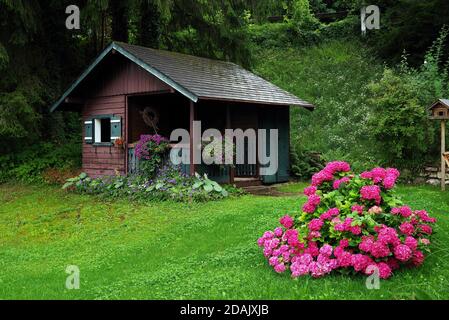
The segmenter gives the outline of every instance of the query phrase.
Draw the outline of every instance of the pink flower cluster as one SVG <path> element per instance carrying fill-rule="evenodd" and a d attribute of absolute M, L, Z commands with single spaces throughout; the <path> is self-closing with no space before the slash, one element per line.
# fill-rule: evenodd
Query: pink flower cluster
<path fill-rule="evenodd" d="M 297 256 L 300 250 L 304 248 L 303 244 L 298 241 L 298 231 L 290 228 L 293 226 L 293 219 L 287 215 L 280 219 L 281 224 L 289 226 L 288 228 L 284 229 L 280 227 L 277 228 L 273 231 L 266 231 L 261 238 L 259 238 L 257 242 L 260 247 L 263 247 L 264 256 L 268 259 L 269 263 L 274 269 L 276 272 L 281 273 L 287 269 L 291 263 L 292 257 Z"/>
<path fill-rule="evenodd" d="M 339 189 L 341 185 L 350 181 L 350 178 L 348 177 L 343 177 L 343 178 L 335 180 L 333 183 L 333 189 Z"/>
<path fill-rule="evenodd" d="M 358 204 L 354 205 L 351 207 L 351 211 L 354 212 L 358 212 L 359 216 L 360 215 L 363 213 L 364 207 L 363 205 L 356 205 Z"/>
<path fill-rule="evenodd" d="M 333 220 L 334 225 L 334 229 L 335 231 L 344 232 L 349 232 L 355 235 L 357 235 L 361 234 L 362 230 L 362 228 L 361 227 L 357 225 L 353 225 L 353 218 L 349 217 L 347 217 L 342 223 L 341 220 L 337 219 Z"/>
<path fill-rule="evenodd" d="M 289 229 L 293 226 L 294 222 L 294 221 L 290 216 L 286 215 L 280 219 L 280 223 L 287 229 Z"/>
<path fill-rule="evenodd" d="M 348 172 L 352 169 L 350 169 L 350 165 L 346 162 L 342 161 L 335 161 L 327 164 L 325 168 L 312 176 L 312 186 L 319 186 L 324 182 L 328 182 L 333 180 L 334 179 L 334 175 L 340 172 Z"/>
<path fill-rule="evenodd" d="M 338 267 L 338 263 L 336 259 L 331 257 L 333 250 L 332 246 L 325 244 L 320 249 L 316 249 L 313 254 L 309 253 L 304 253 L 296 256 L 292 259 L 292 263 L 290 267 L 292 276 L 294 278 L 305 275 L 310 274 L 312 277 L 317 278 L 327 274 Z"/>
<path fill-rule="evenodd" d="M 381 190 L 379 186 L 375 185 L 369 185 L 367 186 L 363 186 L 360 190 L 360 194 L 362 199 L 367 200 L 374 200 L 376 204 L 380 204 L 381 200 Z"/>
<path fill-rule="evenodd" d="M 410 235 L 405 236 L 404 240 L 400 240 L 400 236 L 394 228 L 383 226 L 377 229 L 377 236 L 364 236 L 358 247 L 362 252 L 371 254 L 372 257 L 377 258 L 387 258 L 387 263 L 392 270 L 397 269 L 401 263 L 410 263 L 411 265 L 418 266 L 422 264 L 424 255 L 423 255 L 422 251 L 418 250 L 418 240 Z"/>
<path fill-rule="evenodd" d="M 360 177 L 366 179 L 371 179 L 375 184 L 379 184 L 382 183 L 384 188 L 387 189 L 391 189 L 394 187 L 397 180 L 400 174 L 400 173 L 397 169 L 393 168 L 386 168 L 388 169 L 381 168 L 377 167 L 379 168 L 375 168 L 370 171 L 366 171 L 360 174 Z"/>
<path fill-rule="evenodd" d="M 338 208 L 331 208 L 320 216 L 320 219 L 324 221 L 325 220 L 333 220 L 331 219 L 339 215 L 339 213 L 340 213 Z"/>
<path fill-rule="evenodd" d="M 302 210 L 307 213 L 313 213 L 316 209 L 319 204 L 320 204 L 321 200 L 320 196 L 316 194 L 311 194 L 308 198 L 307 202 L 303 205 Z"/>
<path fill-rule="evenodd" d="M 327 275 L 332 272 L 347 269 L 367 275 L 371 274 L 377 270 L 382 279 L 388 278 L 401 266 L 417 267 L 423 263 L 425 257 L 423 252 L 427 252 L 433 230 L 431 225 L 437 221 L 424 210 L 413 210 L 407 205 L 396 206 L 400 201 L 391 191 L 400 173 L 395 169 L 375 168 L 360 175 L 353 175 L 348 163 L 337 161 L 330 163 L 312 178 L 312 184 L 304 190 L 307 200 L 298 219 L 286 214 L 280 220 L 281 227 L 266 232 L 258 241 L 258 245 L 263 248 L 264 255 L 277 273 L 282 273 L 289 270 L 293 278 L 309 275 L 315 278 Z"/>

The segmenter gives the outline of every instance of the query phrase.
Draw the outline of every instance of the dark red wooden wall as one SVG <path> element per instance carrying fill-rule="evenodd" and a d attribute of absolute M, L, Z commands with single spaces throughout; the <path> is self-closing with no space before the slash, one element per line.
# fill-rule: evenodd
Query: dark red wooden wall
<path fill-rule="evenodd" d="M 128 95 L 169 91 L 170 88 L 164 83 L 147 72 L 137 65 L 118 55 L 112 55 L 104 60 L 89 77 L 80 88 L 77 93 L 84 98 L 85 103 L 82 112 L 82 119 L 83 123 L 88 119 L 100 115 L 109 115 L 120 116 L 122 119 L 122 135 L 126 140 L 127 130 L 127 99 Z M 92 177 L 107 175 L 113 175 L 116 173 L 125 174 L 126 170 L 126 151 L 122 149 L 118 149 L 113 146 L 97 146 L 93 144 L 87 144 L 84 140 L 85 135 L 83 125 L 83 140 L 82 159 L 83 171 Z"/>

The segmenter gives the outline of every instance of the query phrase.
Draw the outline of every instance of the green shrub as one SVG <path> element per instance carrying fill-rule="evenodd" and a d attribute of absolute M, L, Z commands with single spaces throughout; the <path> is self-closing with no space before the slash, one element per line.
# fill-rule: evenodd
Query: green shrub
<path fill-rule="evenodd" d="M 430 147 L 433 142 L 433 126 L 426 113 L 426 106 L 421 103 L 419 97 L 420 93 L 417 84 L 406 76 L 395 74 L 392 70 L 386 69 L 380 82 L 371 84 L 370 88 L 373 96 L 370 100 L 374 108 L 375 113 L 371 117 L 369 122 L 371 133 L 380 146 L 379 153 L 386 164 L 396 166 L 399 168 L 412 168 L 419 169 L 419 166 L 424 164 Z"/>
<path fill-rule="evenodd" d="M 289 14 L 291 15 L 291 19 L 289 21 L 296 29 L 301 30 L 315 30 L 319 28 L 320 24 L 319 20 L 315 18 L 311 11 L 310 5 L 308 0 L 293 0 L 291 8 Z"/>
<path fill-rule="evenodd" d="M 250 43 L 252 47 L 252 51 L 256 54 L 262 49 L 284 48 L 295 47 L 308 47 L 328 41 L 339 39 L 348 39 L 352 38 L 356 39 L 359 34 L 359 21 L 357 16 L 349 16 L 345 19 L 327 24 L 321 24 L 314 20 L 308 23 L 305 22 L 297 23 L 292 20 L 285 22 L 274 23 L 254 24 L 248 26 L 248 32 Z"/>
<path fill-rule="evenodd" d="M 2 140 L 10 143 L 20 141 L 19 139 L 23 139 L 36 134 L 38 131 L 38 125 L 41 118 L 39 114 L 34 110 L 23 93 L 19 91 L 15 91 L 11 93 L 0 93 L 0 137 Z M 3 146 L 0 149 L 2 150 Z"/>
<path fill-rule="evenodd" d="M 325 164 L 325 160 L 320 153 L 307 150 L 303 150 L 298 146 L 292 146 L 291 157 L 291 171 L 293 175 L 299 178 L 304 179 L 308 179 L 315 173 L 319 171 L 323 168 Z"/>
<path fill-rule="evenodd" d="M 327 24 L 322 24 L 319 30 L 321 39 L 324 40 L 340 39 L 351 38 L 357 38 L 360 33 L 360 20 L 359 16 L 353 15 L 349 15 L 348 17 L 342 20 L 334 22 Z"/>
<path fill-rule="evenodd" d="M 343 159 L 352 163 L 357 170 L 364 170 L 373 165 L 395 166 L 412 175 L 423 165 L 438 160 L 438 134 L 435 122 L 427 120 L 426 107 L 439 98 L 449 96 L 449 75 L 444 65 L 444 44 L 447 38 L 447 30 L 443 29 L 440 36 L 426 55 L 425 61 L 420 68 L 411 68 L 405 60 L 396 67 L 387 67 L 375 58 L 372 51 L 361 42 L 354 39 L 342 41 L 326 41 L 314 46 L 299 49 L 294 46 L 282 49 L 276 48 L 262 49 L 256 53 L 255 68 L 257 73 L 284 89 L 314 104 L 317 108 L 312 112 L 299 108 L 291 108 L 291 134 L 292 150 L 298 154 L 292 156 L 292 170 L 296 175 L 305 176 L 309 174 L 308 165 L 300 162 L 303 150 L 312 150 L 320 152 L 327 161 Z M 355 27 L 355 22 L 349 18 L 329 25 L 324 25 L 316 32 L 319 42 L 329 37 L 340 28 L 349 30 Z"/>
<path fill-rule="evenodd" d="M 346 159 L 353 163 L 365 163 L 368 168 L 373 159 L 373 154 L 368 151 L 372 148 L 367 127 L 368 116 L 373 111 L 366 101 L 369 93 L 368 84 L 372 81 L 379 79 L 382 73 L 382 64 L 372 57 L 371 51 L 358 41 L 330 41 L 314 46 L 305 48 L 269 49 L 261 50 L 257 55 L 255 68 L 256 72 L 280 87 L 314 104 L 317 108 L 311 112 L 302 108 L 291 108 L 291 136 L 292 150 L 311 150 L 320 152 L 327 161 L 339 159 Z"/>
<path fill-rule="evenodd" d="M 296 37 L 296 33 L 293 29 L 292 26 L 286 23 L 266 23 L 264 24 L 254 24 L 249 26 L 249 38 L 252 45 L 256 47 L 255 51 L 262 48 L 281 48 L 288 47 L 294 45 L 297 41 Z"/>
<path fill-rule="evenodd" d="M 436 123 L 428 119 L 427 107 L 439 98 L 449 96 L 449 78 L 447 69 L 442 66 L 443 47 L 448 35 L 448 31 L 445 27 L 441 32 L 440 36 L 434 43 L 426 55 L 425 61 L 420 68 L 411 68 L 408 64 L 406 55 L 397 69 L 386 68 L 380 81 L 369 85 L 370 93 L 369 102 L 374 111 L 371 115 L 369 121 L 370 132 L 377 144 L 378 157 L 384 164 L 396 166 L 402 169 L 409 169 L 413 174 L 429 162 L 439 160 L 438 153 L 437 133 L 435 129 Z"/>
<path fill-rule="evenodd" d="M 9 180 L 16 180 L 27 183 L 44 182 L 42 174 L 45 170 L 50 168 L 65 169 L 75 169 L 81 167 L 81 144 L 78 139 L 72 141 L 68 141 L 62 144 L 58 144 L 49 142 L 43 142 L 29 146 L 19 153 L 12 153 L 0 156 L 0 183 Z"/>

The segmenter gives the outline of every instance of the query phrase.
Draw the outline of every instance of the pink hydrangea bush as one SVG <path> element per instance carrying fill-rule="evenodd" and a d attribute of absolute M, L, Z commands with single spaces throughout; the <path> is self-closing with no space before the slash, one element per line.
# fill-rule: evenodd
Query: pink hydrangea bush
<path fill-rule="evenodd" d="M 267 231 L 257 241 L 270 265 L 279 273 L 290 271 L 292 278 L 307 275 L 320 277 L 335 271 L 348 271 L 369 275 L 377 268 L 382 279 L 389 278 L 395 270 L 403 266 L 414 267 L 420 266 L 429 250 L 430 240 L 433 230 L 431 225 L 437 221 L 424 210 L 414 210 L 403 204 L 399 198 L 395 196 L 393 189 L 400 174 L 398 170 L 393 168 L 375 168 L 357 175 L 352 172 L 349 164 L 341 161 L 329 162 L 326 167 L 312 177 L 312 184 L 303 191 L 307 198 L 299 214 L 283 216 L 280 220 L 281 226 L 272 231 Z"/>

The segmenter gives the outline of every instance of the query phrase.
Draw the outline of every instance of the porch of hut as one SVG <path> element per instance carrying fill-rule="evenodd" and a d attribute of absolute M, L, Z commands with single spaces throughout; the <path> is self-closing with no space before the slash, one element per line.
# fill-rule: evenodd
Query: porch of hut
<path fill-rule="evenodd" d="M 289 162 L 288 156 L 289 130 L 289 106 L 274 106 L 237 102 L 210 100 L 203 100 L 195 103 L 176 93 L 164 93 L 128 96 L 126 112 L 126 135 L 127 149 L 126 170 L 130 175 L 139 171 L 139 160 L 135 154 L 135 146 L 141 135 L 146 134 L 157 134 L 169 138 L 172 131 L 179 128 L 186 129 L 189 133 L 193 133 L 193 121 L 201 121 L 201 129 L 200 136 L 205 129 L 213 128 L 218 129 L 224 137 L 225 129 L 240 129 L 244 131 L 251 128 L 256 130 L 260 128 L 268 129 L 275 128 L 279 130 L 280 153 L 279 168 L 280 172 L 274 176 L 260 176 L 260 163 L 248 164 L 248 143 L 245 138 L 245 163 L 232 166 L 227 165 L 221 166 L 217 165 L 193 164 L 192 150 L 194 146 L 192 142 L 181 151 L 183 157 L 187 157 L 190 161 L 190 165 L 180 165 L 183 173 L 192 174 L 196 172 L 200 174 L 207 174 L 209 178 L 220 183 L 229 184 L 235 184 L 242 187 L 259 185 L 263 183 L 271 183 L 287 181 L 289 176 L 288 172 Z M 149 123 L 144 120 L 144 113 L 149 111 L 156 116 L 156 121 Z"/>

